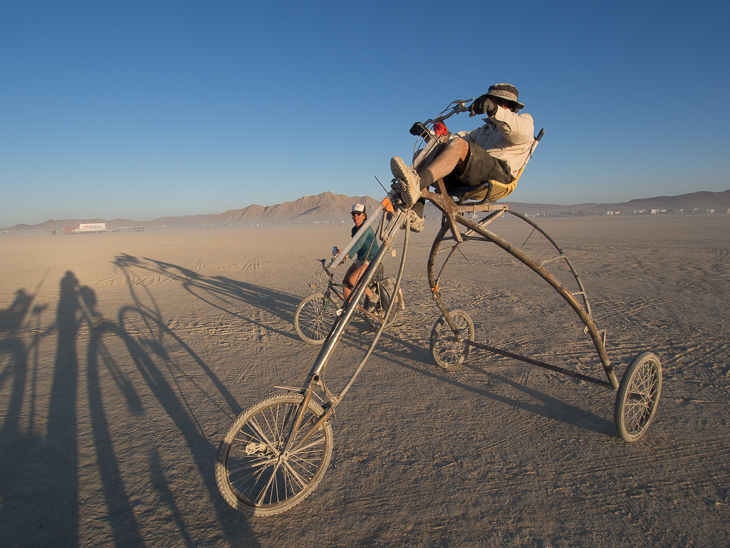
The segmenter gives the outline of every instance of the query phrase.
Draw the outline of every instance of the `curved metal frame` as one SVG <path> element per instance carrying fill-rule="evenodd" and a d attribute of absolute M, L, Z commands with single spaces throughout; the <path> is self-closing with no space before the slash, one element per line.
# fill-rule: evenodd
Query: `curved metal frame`
<path fill-rule="evenodd" d="M 395 198 L 395 193 L 391 192 L 381 203 L 379 209 L 373 213 L 374 218 L 383 208 L 391 213 L 391 218 L 387 223 L 384 214 L 380 219 L 379 233 L 382 243 L 376 256 L 371 262 L 346 302 L 338 318 L 334 323 L 315 358 L 303 386 L 299 387 L 276 387 L 305 394 L 305 401 L 312 396 L 317 388 L 324 394 L 322 400 L 326 409 L 335 408 L 347 393 L 362 370 L 367 360 L 374 350 L 398 299 L 392 298 L 383 318 L 370 314 L 358 305 L 384 259 L 393 247 L 397 236 L 401 230 L 406 231 L 400 265 L 394 288 L 394 294 L 397 295 L 403 275 L 409 242 L 409 231 L 410 221 L 407 217 L 405 209 L 394 210 L 390 200 Z M 358 310 L 381 324 L 364 356 L 341 392 L 337 395 L 328 389 L 324 382 L 324 372 L 339 341 Z M 355 234 L 346 249 L 351 248 L 361 235 L 362 230 Z M 338 259 L 343 255 L 343 251 L 330 263 L 330 269 L 339 263 Z"/>
<path fill-rule="evenodd" d="M 479 343 L 469 341 L 465 343 L 493 352 L 576 377 L 617 390 L 619 385 L 605 349 L 605 331 L 599 332 L 594 324 L 588 296 L 580 277 L 567 256 L 552 238 L 540 227 L 525 216 L 510 210 L 508 205 L 481 204 L 473 205 L 458 205 L 443 192 L 438 194 L 427 192 L 427 198 L 444 212 L 443 226 L 434 240 L 428 262 L 428 277 L 434 300 L 458 339 L 459 336 L 452 322 L 448 311 L 442 302 L 439 283 L 449 261 L 461 243 L 471 240 L 480 240 L 493 243 L 530 268 L 554 288 L 579 316 L 591 338 L 603 367 L 608 383 L 604 381 Z M 485 227 L 504 214 L 510 214 L 522 220 L 547 239 L 558 252 L 557 257 L 544 261 L 536 261 L 518 248 Z M 574 278 L 579 291 L 572 293 L 550 272 L 546 269 L 544 265 L 560 260 L 565 262 Z M 437 275 L 434 269 L 441 242 L 452 239 L 455 243 Z M 477 224 L 465 217 L 461 213 L 481 211 L 489 213 Z M 461 225 L 467 229 L 464 233 L 456 225 Z M 439 181 L 438 185 L 443 191 L 443 183 Z M 576 296 L 582 297 L 582 303 L 577 300 Z"/>
<path fill-rule="evenodd" d="M 457 202 L 447 194 L 443 180 L 438 180 L 435 184 L 438 192 L 422 191 L 422 196 L 443 212 L 442 226 L 433 243 L 428 261 L 428 277 L 434 300 L 458 342 L 469 345 L 581 379 L 618 391 L 619 386 L 605 348 L 605 331 L 598 331 L 594 323 L 587 293 L 577 272 L 564 252 L 544 230 L 525 216 L 510 210 L 508 205 L 496 205 L 485 200 L 471 202 L 461 199 Z M 461 243 L 471 240 L 480 240 L 495 244 L 527 266 L 553 287 L 578 315 L 590 336 L 600 359 L 608 382 L 490 346 L 462 338 L 442 301 L 439 283 L 449 261 Z M 398 299 L 392 298 L 383 318 L 363 312 L 381 324 L 364 356 L 338 396 L 328 389 L 324 381 L 324 373 L 336 347 L 357 311 L 363 311 L 359 304 L 387 253 L 392 249 L 398 233 L 405 229 L 402 258 L 393 293 L 397 296 L 403 275 L 409 242 L 410 222 L 410 210 L 399 200 L 394 179 L 393 189 L 353 237 L 347 247 L 336 256 L 325 270 L 331 276 L 330 269 L 334 269 L 384 208 L 390 213 L 380 216 L 379 236 L 383 243 L 351 294 L 314 359 L 305 382 L 299 386 L 284 386 L 274 387 L 302 394 L 303 398 L 285 443 L 284 451 L 289 449 L 300 426 L 311 398 L 315 396 L 323 402 L 323 412 L 299 444 L 304 443 L 308 436 L 329 424 L 333 417 L 335 409 L 352 386 L 378 342 Z M 505 214 L 513 215 L 529 225 L 552 244 L 559 254 L 555 257 L 544 261 L 537 261 L 485 227 Z M 427 137 L 417 140 L 414 166 L 430 162 L 437 145 L 445 140 L 429 129 Z M 578 287 L 578 292 L 571 293 L 545 266 L 560 259 L 567 265 Z M 466 101 L 454 101 L 436 118 L 425 123 L 429 127 L 457 113 L 467 111 Z M 456 242 L 436 276 L 435 271 L 436 258 L 442 243 L 448 240 Z M 467 218 L 463 214 L 481 212 L 487 215 L 477 223 Z M 530 156 L 542 134 L 541 130 L 530 151 Z M 423 141 L 427 144 L 419 151 L 417 147 Z"/>

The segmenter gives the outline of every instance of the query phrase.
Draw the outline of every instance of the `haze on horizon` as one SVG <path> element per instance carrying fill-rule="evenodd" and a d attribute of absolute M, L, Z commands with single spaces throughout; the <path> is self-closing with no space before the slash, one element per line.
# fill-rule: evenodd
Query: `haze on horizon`
<path fill-rule="evenodd" d="M 730 5 L 722 1 L 615 3 L 564 2 L 557 6 L 531 0 L 512 7 L 507 15 L 492 4 L 469 5 L 459 12 L 435 2 L 302 3 L 286 2 L 254 6 L 226 0 L 210 6 L 195 2 L 58 3 L 43 1 L 0 5 L 0 126 L 1 226 L 39 223 L 54 218 L 152 219 L 157 217 L 218 213 L 255 204 L 267 206 L 325 192 L 381 197 L 383 192 L 374 177 L 387 184 L 390 156 L 412 154 L 411 123 L 437 115 L 451 100 L 479 96 L 494 82 L 510 82 L 517 86 L 526 110 L 547 133 L 513 196 L 514 201 L 571 204 L 594 202 L 613 203 L 654 196 L 725 190 L 730 186 L 730 161 L 725 151 L 730 109 L 724 100 L 730 73 L 719 65 L 730 50 L 726 29 Z M 448 125 L 452 131 L 475 128 L 480 122 L 463 114 Z"/>

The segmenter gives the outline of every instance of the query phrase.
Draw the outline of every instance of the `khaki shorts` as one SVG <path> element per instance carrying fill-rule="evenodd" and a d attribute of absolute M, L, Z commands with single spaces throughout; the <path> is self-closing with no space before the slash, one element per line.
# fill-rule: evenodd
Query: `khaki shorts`
<path fill-rule="evenodd" d="M 466 165 L 464 172 L 460 175 L 451 174 L 444 178 L 444 183 L 448 191 L 458 188 L 462 188 L 466 186 L 478 186 L 489 181 L 495 181 L 507 185 L 511 183 L 513 178 L 510 174 L 509 168 L 506 162 L 492 156 L 485 150 L 472 142 L 468 142 L 469 146 L 469 152 Z"/>

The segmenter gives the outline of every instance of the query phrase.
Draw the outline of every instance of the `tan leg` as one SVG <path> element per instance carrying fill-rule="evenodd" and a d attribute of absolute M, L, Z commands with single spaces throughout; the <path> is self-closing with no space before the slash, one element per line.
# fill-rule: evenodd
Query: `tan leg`
<path fill-rule="evenodd" d="M 348 298 L 353 289 L 357 284 L 360 278 L 367 268 L 366 264 L 358 267 L 353 263 L 348 270 L 343 280 L 343 284 L 347 286 L 342 290 L 346 299 Z M 373 294 L 370 288 L 366 288 L 365 293 L 370 298 Z"/>
<path fill-rule="evenodd" d="M 427 168 L 433 176 L 433 180 L 436 181 L 455 171 L 457 175 L 462 173 L 465 167 L 469 149 L 469 145 L 467 141 L 461 138 L 455 138 L 450 141 L 444 149 Z"/>

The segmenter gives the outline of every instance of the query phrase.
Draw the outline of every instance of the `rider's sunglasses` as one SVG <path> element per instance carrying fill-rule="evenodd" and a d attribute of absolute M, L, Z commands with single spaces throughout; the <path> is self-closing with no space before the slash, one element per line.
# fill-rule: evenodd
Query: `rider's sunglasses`
<path fill-rule="evenodd" d="M 360 212 L 352 212 L 351 215 L 353 216 L 357 216 L 364 215 L 364 213 Z"/>

